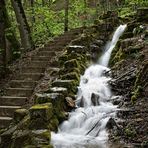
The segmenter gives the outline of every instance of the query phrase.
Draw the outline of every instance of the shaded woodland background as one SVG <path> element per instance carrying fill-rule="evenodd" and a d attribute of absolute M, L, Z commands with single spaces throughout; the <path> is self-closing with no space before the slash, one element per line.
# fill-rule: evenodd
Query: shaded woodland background
<path fill-rule="evenodd" d="M 137 8 L 143 6 L 148 6 L 147 0 L 1 0 L 0 3 L 0 77 L 4 77 L 7 71 L 8 64 L 20 57 L 22 53 L 32 50 L 38 47 L 42 47 L 45 43 L 62 33 L 71 29 L 83 26 L 91 26 L 96 20 L 99 21 L 99 16 L 103 13 L 105 13 L 110 10 L 117 10 L 119 14 L 119 18 L 121 19 L 131 15 L 136 12 Z"/>

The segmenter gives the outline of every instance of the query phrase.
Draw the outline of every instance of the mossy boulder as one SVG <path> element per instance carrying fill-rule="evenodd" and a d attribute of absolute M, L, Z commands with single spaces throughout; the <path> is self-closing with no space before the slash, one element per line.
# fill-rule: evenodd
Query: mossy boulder
<path fill-rule="evenodd" d="M 50 130 L 45 129 L 43 130 L 33 130 L 32 133 L 34 138 L 33 143 L 33 144 L 37 146 L 42 145 L 46 145 L 46 147 L 49 143 L 51 139 L 51 134 Z"/>
<path fill-rule="evenodd" d="M 77 85 L 78 87 L 78 82 L 74 80 L 57 80 L 53 82 L 52 85 L 54 87 L 62 87 L 67 88 L 68 92 L 72 92 L 75 93 L 76 91 Z"/>
<path fill-rule="evenodd" d="M 43 145 L 48 146 L 51 138 L 51 134 L 50 130 L 45 129 L 43 130 L 17 130 L 13 133 L 11 145 L 11 148 L 20 148 L 20 146 L 23 147 L 30 148 L 28 147 L 32 148 L 30 147 L 35 148 L 40 146 L 38 145 Z"/>
<path fill-rule="evenodd" d="M 57 115 L 57 117 L 59 113 L 64 110 L 65 106 L 64 101 L 64 97 L 67 95 L 64 96 L 63 94 L 59 93 L 45 93 L 42 95 L 38 95 L 38 97 L 36 97 L 36 101 L 34 102 L 39 103 L 41 104 L 45 102 L 49 102 L 53 104 L 53 113 Z"/>
<path fill-rule="evenodd" d="M 17 123 L 22 120 L 25 116 L 29 114 L 28 110 L 26 109 L 17 109 L 14 113 L 14 121 Z"/>
<path fill-rule="evenodd" d="M 60 93 L 55 93 L 57 92 L 53 93 L 48 93 L 38 94 L 38 92 L 35 96 L 35 103 L 41 104 L 44 103 L 48 103 L 49 102 L 54 104 L 54 102 L 59 100 L 62 99 L 63 99 L 63 95 Z"/>
<path fill-rule="evenodd" d="M 63 80 L 70 79 L 71 80 L 75 80 L 79 82 L 80 76 L 78 73 L 74 72 L 71 72 L 69 73 L 61 76 L 62 81 Z"/>
<path fill-rule="evenodd" d="M 66 49 L 68 54 L 73 53 L 71 52 L 78 53 L 86 53 L 87 49 L 85 46 L 75 45 L 69 45 Z"/>
<path fill-rule="evenodd" d="M 59 74 L 61 76 L 66 74 L 67 73 L 75 72 L 79 74 L 81 74 L 81 72 L 79 68 L 74 68 L 76 67 L 73 68 L 72 66 L 71 68 L 67 70 L 67 69 L 64 68 L 60 69 Z"/>
<path fill-rule="evenodd" d="M 80 66 L 77 60 L 76 59 L 73 59 L 69 60 L 64 63 L 64 67 L 67 69 L 72 68 L 70 67 L 74 67 L 79 68 Z"/>
<path fill-rule="evenodd" d="M 39 104 L 32 106 L 29 110 L 30 117 L 29 128 L 32 129 L 47 129 L 49 128 L 48 125 L 49 120 L 52 118 L 53 114 L 53 107 L 51 103 L 46 103 L 44 104 Z"/>

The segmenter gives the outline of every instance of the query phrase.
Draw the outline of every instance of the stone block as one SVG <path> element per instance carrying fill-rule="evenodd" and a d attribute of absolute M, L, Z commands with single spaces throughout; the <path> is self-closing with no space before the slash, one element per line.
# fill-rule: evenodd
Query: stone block
<path fill-rule="evenodd" d="M 56 101 L 62 100 L 63 99 L 63 95 L 60 93 L 58 93 L 54 92 L 56 93 L 51 93 L 37 94 L 35 96 L 35 103 L 41 104 L 44 103 L 49 103 L 47 102 L 54 103 Z M 67 90 L 66 87 L 65 89 Z"/>
<path fill-rule="evenodd" d="M 27 114 L 28 116 L 28 112 L 29 113 L 27 109 L 17 109 L 14 113 L 14 121 L 17 122 L 21 121 Z"/>
<path fill-rule="evenodd" d="M 44 119 L 42 120 L 47 121 L 52 117 L 53 113 L 53 107 L 51 103 L 46 103 L 44 104 L 38 104 L 33 106 L 29 109 L 30 117 L 31 120 L 39 118 L 40 119 Z"/>

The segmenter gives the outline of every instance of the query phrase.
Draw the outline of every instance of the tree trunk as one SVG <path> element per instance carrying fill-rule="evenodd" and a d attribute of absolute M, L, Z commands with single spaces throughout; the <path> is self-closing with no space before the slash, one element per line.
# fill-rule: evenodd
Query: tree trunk
<path fill-rule="evenodd" d="M 34 0 L 30 0 L 31 7 L 32 11 L 32 27 L 35 22 L 35 18 L 34 5 Z"/>
<path fill-rule="evenodd" d="M 2 69 L 0 69 L 2 71 L 3 67 L 5 72 L 6 68 L 6 49 L 5 34 L 5 10 L 6 12 L 5 5 L 5 1 L 4 0 L 0 0 L 0 51 L 1 55 L 0 56 L 2 57 L 2 61 L 0 61 L 2 65 L 2 68 L 1 66 Z"/>
<path fill-rule="evenodd" d="M 29 49 L 33 48 L 33 44 L 31 35 L 30 28 L 27 21 L 24 10 L 22 5 L 21 0 L 11 0 L 11 2 L 15 12 L 16 18 L 18 25 L 20 33 L 21 40 L 22 46 L 24 49 L 25 50 L 31 50 Z"/>
<path fill-rule="evenodd" d="M 65 32 L 68 31 L 68 18 L 69 4 L 69 0 L 65 0 L 65 19 L 64 30 Z"/>

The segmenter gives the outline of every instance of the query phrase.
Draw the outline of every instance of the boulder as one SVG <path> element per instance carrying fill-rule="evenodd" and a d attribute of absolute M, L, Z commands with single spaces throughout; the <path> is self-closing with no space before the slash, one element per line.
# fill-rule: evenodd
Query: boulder
<path fill-rule="evenodd" d="M 98 94 L 92 93 L 91 97 L 91 101 L 94 106 L 98 106 L 99 104 L 99 100 L 100 96 Z"/>
<path fill-rule="evenodd" d="M 48 128 L 49 120 L 52 118 L 53 114 L 53 108 L 51 103 L 46 103 L 44 104 L 39 104 L 32 106 L 29 110 L 30 117 L 29 128 L 32 129 L 48 129 L 49 127 Z"/>
<path fill-rule="evenodd" d="M 68 79 L 71 80 L 75 80 L 79 82 L 80 76 L 81 75 L 79 75 L 75 72 L 71 72 L 67 74 L 61 76 L 61 79 L 64 80 Z"/>
<path fill-rule="evenodd" d="M 67 53 L 69 54 L 73 52 L 76 53 L 86 53 L 87 49 L 85 46 L 75 45 L 70 45 L 66 47 Z"/>
<path fill-rule="evenodd" d="M 38 92 L 35 96 L 35 103 L 40 104 L 44 103 L 48 103 L 49 102 L 54 104 L 54 102 L 58 101 L 63 99 L 63 95 L 60 93 L 50 93 L 38 94 Z"/>
<path fill-rule="evenodd" d="M 75 108 L 75 104 L 74 100 L 70 97 L 66 97 L 65 99 L 67 103 L 68 106 L 72 108 Z"/>

